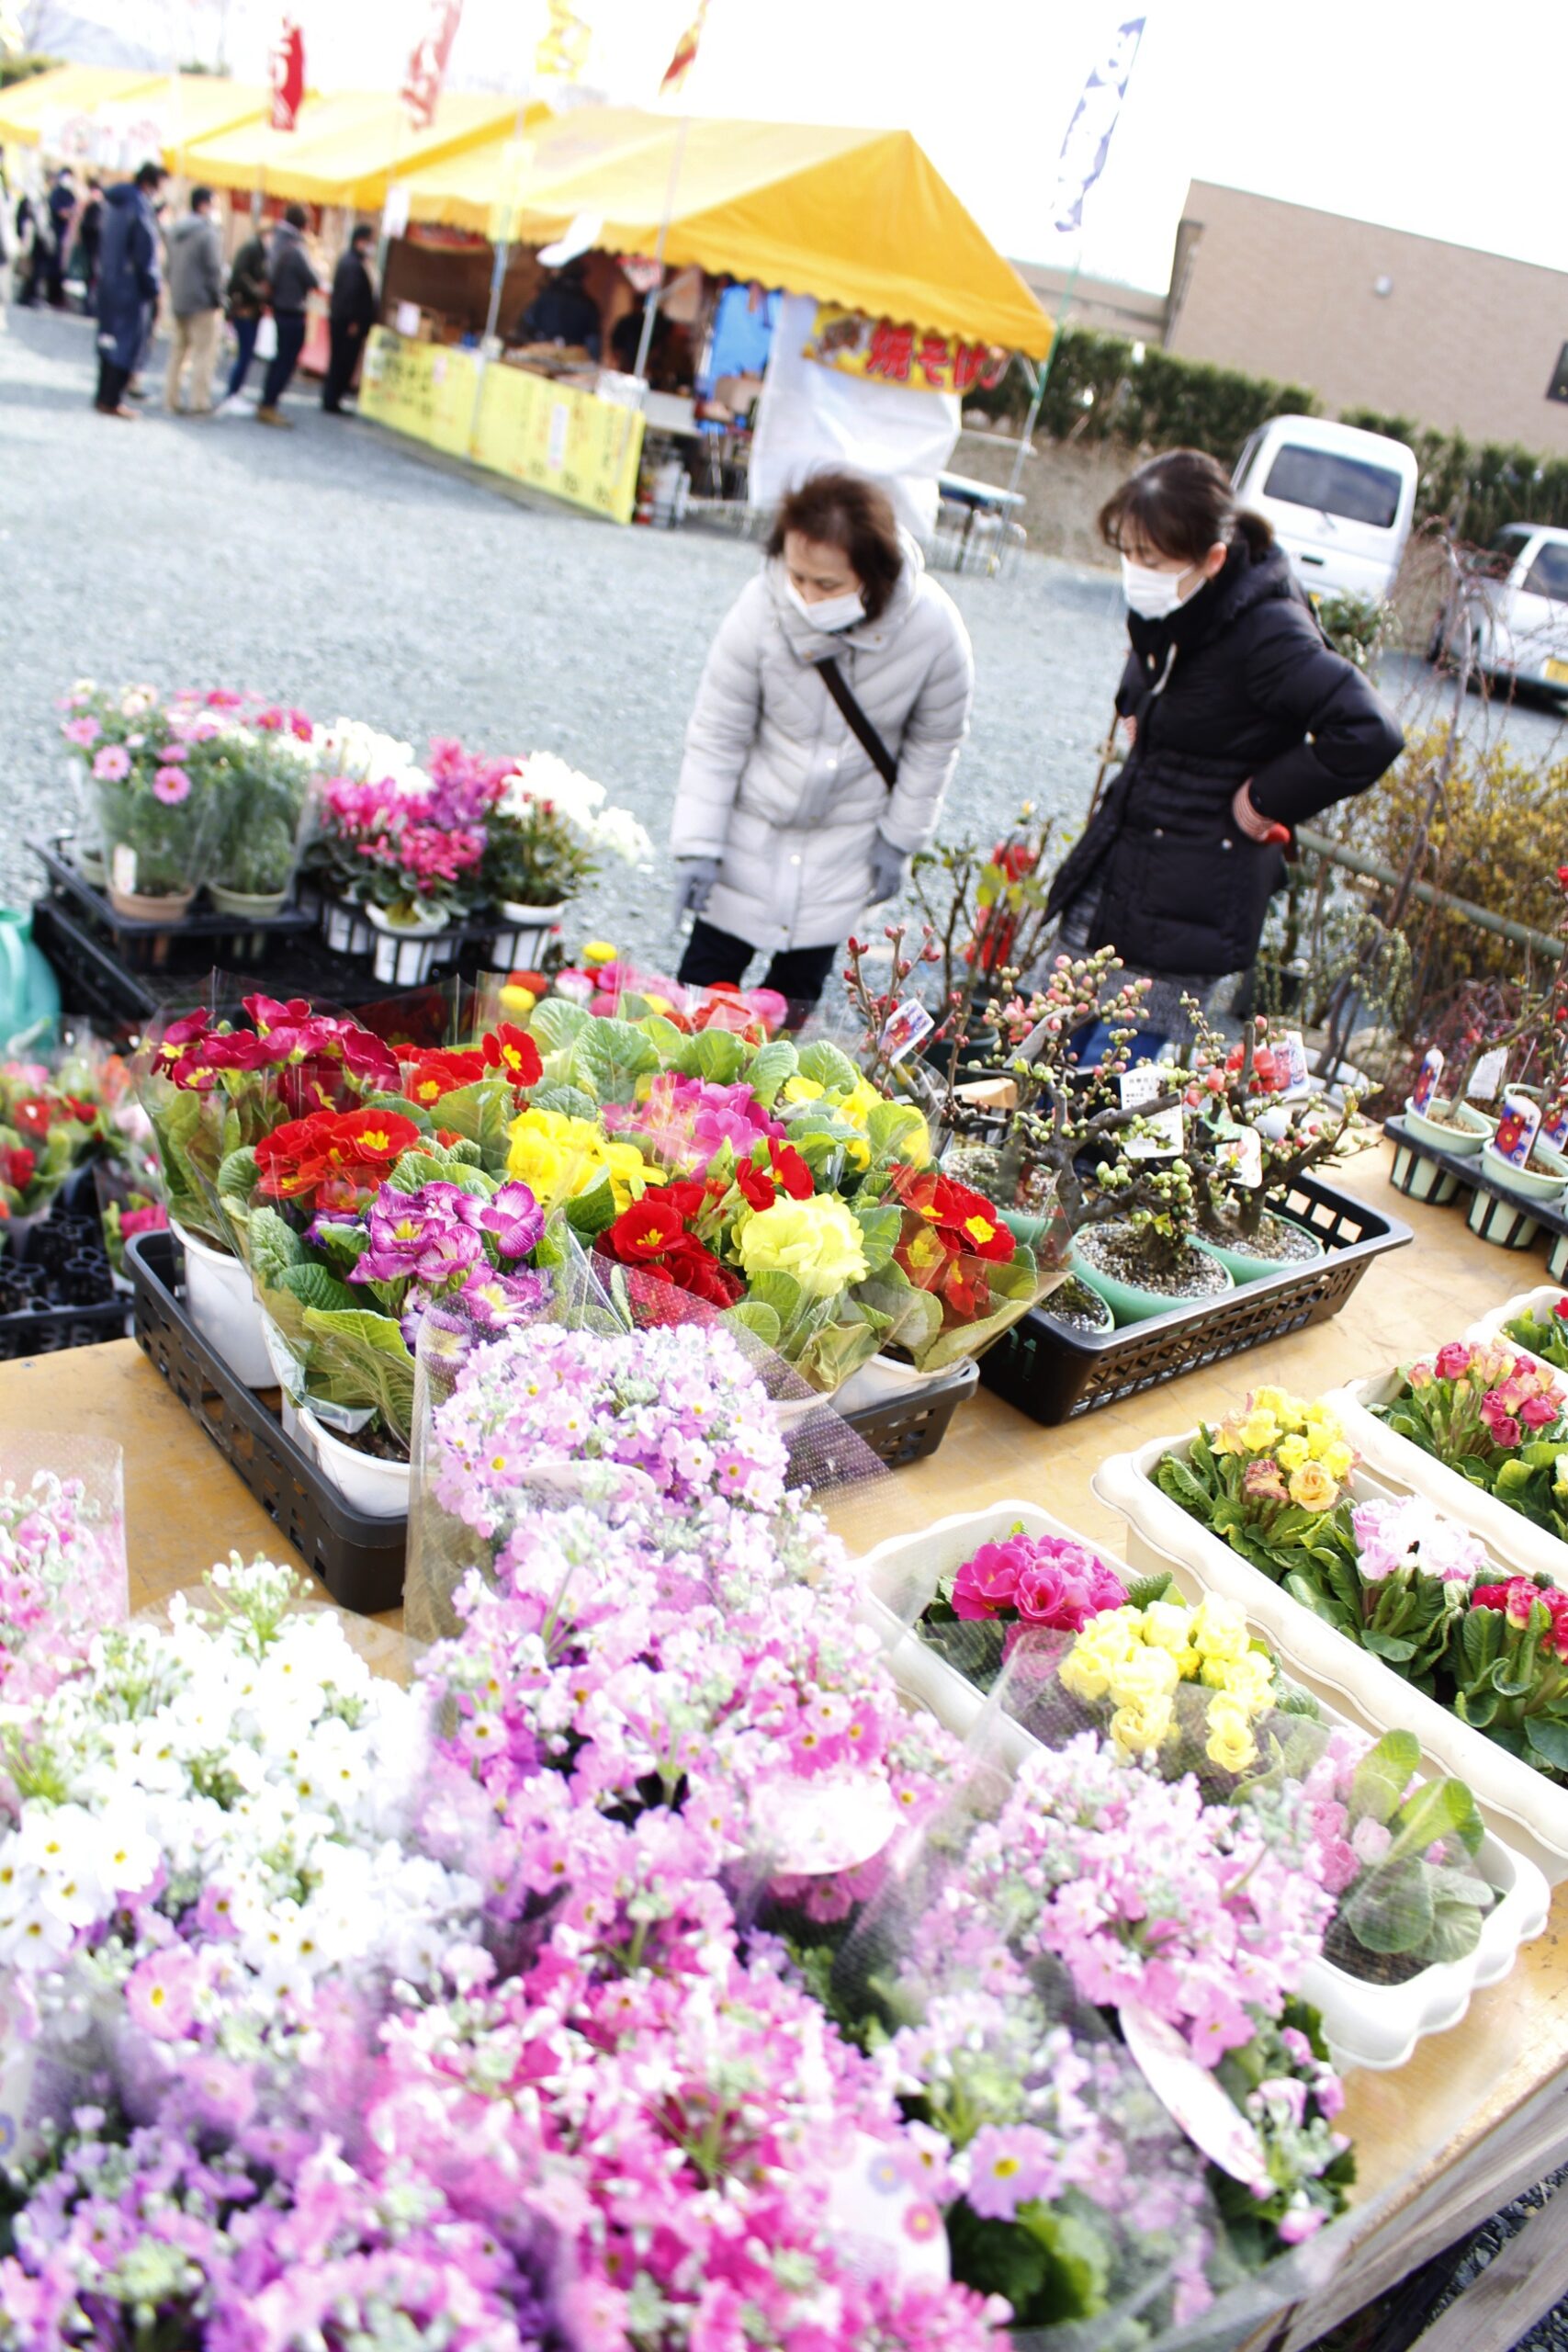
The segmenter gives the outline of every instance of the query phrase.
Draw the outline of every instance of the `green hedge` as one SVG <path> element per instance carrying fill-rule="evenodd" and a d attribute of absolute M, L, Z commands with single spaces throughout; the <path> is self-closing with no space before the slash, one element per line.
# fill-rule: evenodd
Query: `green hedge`
<path fill-rule="evenodd" d="M 1231 469 L 1249 435 L 1272 415 L 1321 413 L 1321 403 L 1313 390 L 1185 358 L 1149 344 L 1137 360 L 1132 341 L 1069 325 L 1058 336 L 1040 418 L 1041 429 L 1055 440 L 1121 444 L 1130 451 L 1182 447 L 1203 448 Z M 1523 520 L 1568 526 L 1568 458 L 1542 456 L 1517 445 L 1472 444 L 1458 434 L 1435 432 L 1408 418 L 1355 407 L 1341 413 L 1343 422 L 1405 441 L 1416 453 L 1420 471 L 1416 520 L 1443 515 L 1463 539 L 1483 544 L 1506 523 Z M 973 404 L 1021 424 L 1032 397 L 1021 370 L 1014 368 L 996 392 L 979 395 Z"/>

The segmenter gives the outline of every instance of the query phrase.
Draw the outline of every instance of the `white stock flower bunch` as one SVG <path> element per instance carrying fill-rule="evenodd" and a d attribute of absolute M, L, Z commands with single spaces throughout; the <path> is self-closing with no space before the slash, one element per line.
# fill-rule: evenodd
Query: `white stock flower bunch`
<path fill-rule="evenodd" d="M 419 795 L 430 791 L 432 782 L 426 771 L 416 763 L 412 744 L 391 738 L 364 722 L 340 715 L 330 726 L 314 728 L 310 747 L 312 763 L 320 774 L 384 786 L 400 795 Z"/>

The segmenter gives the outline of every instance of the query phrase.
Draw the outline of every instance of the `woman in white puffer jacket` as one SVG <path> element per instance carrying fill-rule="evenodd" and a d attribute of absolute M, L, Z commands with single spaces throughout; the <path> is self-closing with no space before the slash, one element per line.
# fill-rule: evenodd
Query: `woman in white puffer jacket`
<path fill-rule="evenodd" d="M 678 976 L 692 986 L 739 981 L 757 951 L 772 954 L 765 982 L 789 1000 L 793 1026 L 816 1004 L 840 945 L 867 910 L 897 891 L 912 854 L 931 844 L 967 724 L 973 688 L 972 650 L 963 620 L 876 484 L 847 471 L 814 474 L 781 505 L 764 568 L 733 605 L 710 650 L 689 727 L 670 839 L 678 866 L 676 912 L 696 917 Z M 891 787 L 820 673 L 830 658 L 897 774 Z"/>

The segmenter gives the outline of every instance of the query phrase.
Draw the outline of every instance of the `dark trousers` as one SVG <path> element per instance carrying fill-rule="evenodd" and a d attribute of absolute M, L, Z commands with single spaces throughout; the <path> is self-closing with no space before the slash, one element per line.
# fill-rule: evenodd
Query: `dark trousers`
<path fill-rule="evenodd" d="M 306 330 L 305 312 L 275 312 L 277 352 L 268 366 L 263 389 L 263 405 L 271 408 L 278 404 L 292 377 L 304 344 Z"/>
<path fill-rule="evenodd" d="M 344 394 L 350 390 L 363 343 L 363 336 L 345 322 L 332 321 L 329 325 L 331 349 L 329 366 L 322 388 L 322 408 L 330 413 L 339 412 Z"/>
<path fill-rule="evenodd" d="M 129 369 L 118 365 L 107 355 L 100 354 L 98 381 L 96 396 L 96 406 L 102 411 L 113 411 L 120 405 L 130 373 Z"/>
<path fill-rule="evenodd" d="M 783 950 L 773 956 L 762 983 L 789 1001 L 789 1026 L 799 1027 L 815 1007 L 840 950 L 835 945 Z M 694 922 L 677 976 L 682 982 L 695 987 L 711 986 L 716 982 L 739 983 L 757 949 L 699 917 Z"/>
<path fill-rule="evenodd" d="M 260 321 L 259 317 L 237 317 L 231 320 L 237 345 L 236 356 L 228 381 L 226 397 L 232 398 L 243 389 L 254 354 L 259 330 Z"/>

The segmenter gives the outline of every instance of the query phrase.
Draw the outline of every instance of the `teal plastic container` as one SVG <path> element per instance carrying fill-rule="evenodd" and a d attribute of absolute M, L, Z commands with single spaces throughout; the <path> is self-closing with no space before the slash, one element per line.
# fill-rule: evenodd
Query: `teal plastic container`
<path fill-rule="evenodd" d="M 59 988 L 53 970 L 32 939 L 30 914 L 9 909 L 0 909 L 0 1056 L 23 1055 L 54 1039 L 62 1007 Z"/>
<path fill-rule="evenodd" d="M 1195 1246 L 1227 1268 L 1236 1286 L 1242 1286 L 1269 1274 L 1289 1271 L 1303 1271 L 1309 1264 L 1324 1257 L 1323 1248 L 1318 1238 L 1294 1218 L 1284 1216 L 1280 1219 L 1313 1243 L 1312 1258 L 1297 1260 L 1271 1259 L 1252 1254 L 1214 1241 L 1204 1236 L 1194 1236 Z"/>
<path fill-rule="evenodd" d="M 1081 1281 L 1102 1298 L 1111 1308 L 1117 1329 L 1175 1312 L 1185 1306 L 1213 1306 L 1223 1294 L 1176 1295 L 1132 1285 L 1100 1272 L 1083 1256 L 1075 1241 L 1068 1261 Z M 1235 1288 L 1235 1282 L 1229 1269 L 1224 1267 L 1226 1292 Z"/>

